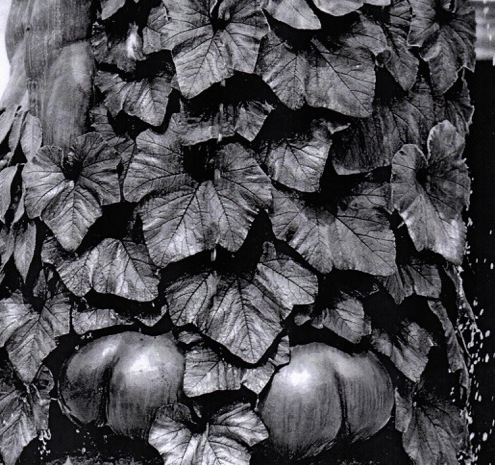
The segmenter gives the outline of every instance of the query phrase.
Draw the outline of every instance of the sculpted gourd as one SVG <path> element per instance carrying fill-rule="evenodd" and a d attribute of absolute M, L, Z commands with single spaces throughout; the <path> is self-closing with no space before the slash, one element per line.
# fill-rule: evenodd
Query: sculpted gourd
<path fill-rule="evenodd" d="M 94 422 L 100 425 L 107 424 L 115 433 L 127 436 L 145 438 L 156 411 L 161 405 L 178 402 L 182 395 L 182 384 L 184 365 L 184 359 L 171 333 L 155 336 L 149 336 L 134 332 L 128 331 L 117 334 L 102 337 L 90 342 L 72 355 L 65 363 L 59 381 L 59 400 L 63 411 L 78 423 L 87 424 Z"/>
<path fill-rule="evenodd" d="M 260 415 L 270 434 L 269 446 L 275 454 L 295 460 L 312 457 L 331 448 L 338 441 L 354 442 L 367 439 L 384 427 L 390 418 L 394 400 L 393 387 L 388 374 L 373 353 L 349 354 L 322 343 L 312 343 L 292 348 L 290 363 L 282 368 L 274 377 L 267 391 L 261 399 L 259 406 Z"/>

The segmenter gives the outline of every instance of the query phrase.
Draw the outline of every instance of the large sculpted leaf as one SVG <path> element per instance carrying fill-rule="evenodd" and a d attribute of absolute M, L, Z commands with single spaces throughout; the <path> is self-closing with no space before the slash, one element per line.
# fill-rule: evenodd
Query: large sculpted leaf
<path fill-rule="evenodd" d="M 434 392 L 426 392 L 422 390 L 410 399 L 397 399 L 399 405 L 404 407 L 399 410 L 400 415 L 396 422 L 399 426 L 402 433 L 402 440 L 404 448 L 414 465 L 431 465 L 458 464 L 457 455 L 466 444 L 468 432 L 461 410 L 449 400 L 441 398 Z"/>
<path fill-rule="evenodd" d="M 310 130 L 287 134 L 275 140 L 266 139 L 263 150 L 259 157 L 267 168 L 269 174 L 272 179 L 288 187 L 304 192 L 315 192 L 319 190 L 321 177 L 323 173 L 332 143 L 330 131 L 321 120 L 314 120 L 311 125 Z"/>
<path fill-rule="evenodd" d="M 385 63 L 386 68 L 405 91 L 409 91 L 415 83 L 419 67 L 419 60 L 413 52 L 407 41 L 412 15 L 410 3 L 406 0 L 394 0 L 389 10 L 389 19 L 384 25 L 390 52 L 388 58 Z"/>
<path fill-rule="evenodd" d="M 475 60 L 474 42 L 475 36 L 475 23 L 474 10 L 468 1 L 453 2 L 449 5 L 431 0 L 413 0 L 411 3 L 413 14 L 408 41 L 412 45 L 421 47 L 420 52 L 423 59 L 428 63 L 433 89 L 438 96 L 444 93 L 457 81 L 459 71 L 464 68 L 474 72 Z"/>
<path fill-rule="evenodd" d="M 100 89 L 105 96 L 105 104 L 114 118 L 122 111 L 129 115 L 134 116 L 153 126 L 158 126 L 162 124 L 165 116 L 169 95 L 172 90 L 171 82 L 172 76 L 170 69 L 153 77 L 134 81 L 127 81 L 121 78 L 118 74 L 102 71 L 98 72 L 95 79 L 95 83 Z"/>
<path fill-rule="evenodd" d="M 199 396 L 217 391 L 228 390 L 238 390 L 243 386 L 259 394 L 269 382 L 277 367 L 288 363 L 290 358 L 289 342 L 287 336 L 278 345 L 275 352 L 266 360 L 257 365 L 248 367 L 241 367 L 229 362 L 213 349 L 203 344 L 194 347 L 186 353 L 186 359 L 184 379 L 184 391 L 188 397 Z"/>
<path fill-rule="evenodd" d="M 447 120 L 433 127 L 428 138 L 428 154 L 424 155 L 418 147 L 410 144 L 406 145 L 394 156 L 392 168 L 392 194 L 394 206 L 403 219 L 417 250 L 427 249 L 438 253 L 453 263 L 460 264 L 463 256 L 465 235 L 465 227 L 461 215 L 463 209 L 469 204 L 470 180 L 462 154 L 464 147 L 464 139 Z"/>
<path fill-rule="evenodd" d="M 314 275 L 287 257 L 277 253 L 272 245 L 267 243 L 265 250 L 253 276 L 251 273 L 238 275 L 228 274 L 219 274 L 213 271 L 187 276 L 172 284 L 165 291 L 169 305 L 169 312 L 174 324 L 181 326 L 192 323 L 203 333 L 223 345 L 232 353 L 249 363 L 257 363 L 273 343 L 275 339 L 282 330 L 282 324 L 295 306 L 313 303 L 317 290 L 317 281 Z"/>
<path fill-rule="evenodd" d="M 239 144 L 228 144 L 220 149 L 214 160 L 214 178 L 200 183 L 190 180 L 169 193 L 164 192 L 148 199 L 140 206 L 139 213 L 142 220 L 145 240 L 153 260 L 158 266 L 162 267 L 205 250 L 211 250 L 218 244 L 230 251 L 237 251 L 242 245 L 259 210 L 268 207 L 271 203 L 271 182 L 251 155 Z M 148 176 L 164 172 L 161 168 L 164 164 L 162 160 L 157 170 L 149 170 Z M 162 178 L 167 185 L 169 180 Z"/>
<path fill-rule="evenodd" d="M 137 202 L 150 193 L 161 192 L 170 192 L 187 183 L 190 179 L 184 170 L 182 149 L 180 141 L 180 132 L 176 118 L 172 118 L 166 132 L 162 134 L 149 130 L 142 133 L 137 137 L 136 142 L 138 152 L 130 163 L 124 183 L 123 193 L 126 200 L 130 202 Z"/>
<path fill-rule="evenodd" d="M 372 333 L 372 345 L 376 351 L 388 357 L 395 366 L 409 379 L 415 383 L 419 382 L 422 374 L 428 362 L 428 357 L 430 350 L 435 344 L 429 332 L 416 323 L 404 319 L 394 333 L 388 333 L 380 329 L 375 328 Z"/>
<path fill-rule="evenodd" d="M 3 329 L 0 333 L 0 345 L 5 348 L 19 378 L 26 383 L 32 382 L 46 357 L 54 350 L 57 345 L 56 339 L 70 331 L 70 312 L 71 306 L 68 294 L 59 288 L 52 294 L 47 297 L 39 311 L 24 302 L 20 295 L 14 294 L 9 298 L 0 301 L 0 325 Z"/>
<path fill-rule="evenodd" d="M 60 251 L 54 240 L 47 240 L 44 245 L 41 259 L 55 266 L 63 282 L 71 292 L 80 297 L 84 296 L 92 289 L 99 293 L 116 295 L 131 300 L 146 302 L 154 300 L 158 295 L 158 277 L 144 245 L 136 244 L 128 240 L 121 240 L 106 238 L 95 247 L 78 256 L 71 256 Z"/>
<path fill-rule="evenodd" d="M 386 6 L 390 4 L 390 0 L 314 0 L 314 5 L 321 11 L 325 13 L 329 14 L 333 16 L 343 16 L 358 10 L 365 4 L 377 6 Z"/>
<path fill-rule="evenodd" d="M 0 452 L 5 465 L 15 465 L 24 449 L 30 442 L 38 437 L 40 433 L 48 432 L 48 424 L 50 400 L 50 392 L 54 385 L 52 376 L 48 368 L 42 366 L 33 383 L 20 386 L 17 380 L 11 371 L 10 367 L 3 366 L 0 382 Z"/>
<path fill-rule="evenodd" d="M 397 272 L 393 275 L 381 279 L 383 285 L 393 298 L 397 304 L 402 303 L 404 299 L 412 295 L 418 295 L 424 297 L 439 298 L 442 288 L 440 273 L 437 265 L 426 262 L 413 256 L 408 262 L 399 264 Z"/>
<path fill-rule="evenodd" d="M 308 30 L 316 30 L 321 29 L 321 23 L 318 17 L 314 12 L 306 0 L 268 0 L 263 4 L 263 9 L 273 18 L 290 26 L 295 29 Z"/>
<path fill-rule="evenodd" d="M 150 52 L 161 48 L 171 50 L 177 72 L 177 76 L 181 92 L 186 98 L 193 98 L 214 84 L 233 76 L 235 71 L 253 73 L 257 60 L 261 38 L 265 35 L 267 26 L 258 0 L 247 1 L 241 0 L 232 0 L 224 2 L 214 2 L 210 0 L 186 0 L 179 2 L 172 0 L 164 0 L 164 6 L 155 14 L 151 14 L 147 30 L 144 34 L 145 51 Z"/>
<path fill-rule="evenodd" d="M 326 207 L 313 205 L 286 192 L 274 191 L 274 204 L 271 218 L 275 235 L 280 239 L 285 241 L 305 258 L 309 264 L 322 273 L 328 273 L 334 268 L 345 270 L 355 270 L 386 277 L 395 272 L 395 241 L 386 212 L 388 205 L 388 190 L 383 186 L 371 183 L 365 183 L 358 186 L 351 195 L 341 200 L 338 205 Z"/>
<path fill-rule="evenodd" d="M 53 232 L 65 250 L 74 251 L 79 246 L 90 227 L 102 214 L 101 206 L 119 202 L 120 196 L 117 168 L 120 160 L 116 152 L 104 142 L 101 136 L 95 133 L 89 133 L 77 138 L 67 154 L 56 146 L 44 146 L 25 167 L 22 175 L 26 189 L 25 204 L 26 212 L 31 219 L 40 216 Z"/>
<path fill-rule="evenodd" d="M 251 98 L 228 102 L 224 102 L 220 105 L 216 101 L 200 105 L 195 105 L 191 102 L 181 101 L 181 111 L 179 120 L 180 134 L 180 140 L 183 145 L 194 145 L 211 140 L 219 141 L 237 134 L 251 142 L 255 139 L 273 108 L 271 104 L 262 98 Z"/>
<path fill-rule="evenodd" d="M 353 122 L 348 130 L 342 133 L 334 142 L 331 155 L 334 167 L 338 174 L 351 174 L 365 172 L 381 167 L 390 165 L 393 157 L 403 144 L 412 143 L 421 145 L 427 137 L 430 130 L 436 121 L 433 100 L 429 86 L 423 81 L 419 81 L 415 87 L 407 95 L 395 97 L 386 102 L 377 101 L 371 117 Z"/>
<path fill-rule="evenodd" d="M 250 465 L 250 453 L 248 448 L 260 442 L 268 437 L 266 429 L 261 421 L 251 409 L 249 404 L 239 404 L 226 407 L 212 415 L 208 420 L 207 426 L 203 432 L 193 432 L 198 430 L 198 426 L 193 423 L 188 408 L 182 404 L 175 406 L 165 406 L 158 410 L 148 438 L 149 443 L 158 450 L 163 459 L 164 465 Z"/>
<path fill-rule="evenodd" d="M 371 114 L 375 87 L 374 55 L 384 50 L 378 44 L 385 45 L 385 39 L 376 36 L 383 36 L 383 31 L 373 28 L 374 38 L 370 31 L 371 23 L 361 18 L 352 25 L 352 29 L 336 39 L 317 34 L 303 46 L 296 46 L 290 43 L 290 38 L 285 40 L 272 31 L 263 39 L 256 71 L 271 88 L 280 100 L 291 109 L 299 109 L 306 103 L 313 107 L 323 107 L 349 116 L 366 117 Z"/>

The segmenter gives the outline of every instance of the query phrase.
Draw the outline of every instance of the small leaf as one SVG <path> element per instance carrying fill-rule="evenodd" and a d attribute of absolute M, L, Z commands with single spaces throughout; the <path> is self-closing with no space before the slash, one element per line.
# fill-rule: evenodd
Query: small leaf
<path fill-rule="evenodd" d="M 81 298 L 92 289 L 100 293 L 110 293 L 131 300 L 146 302 L 153 300 L 158 296 L 158 278 L 149 257 L 145 246 L 128 241 L 108 238 L 100 242 L 96 247 L 85 252 L 79 257 L 64 256 L 57 247 L 53 240 L 45 242 L 42 258 L 46 262 L 55 266 L 62 280 L 69 290 Z"/>
<path fill-rule="evenodd" d="M 384 24 L 390 51 L 389 58 L 385 61 L 385 66 L 395 79 L 405 91 L 409 91 L 413 86 L 416 81 L 417 74 L 419 69 L 419 60 L 408 45 L 407 41 L 412 15 L 411 7 L 409 1 L 405 0 L 394 0 L 389 10 L 389 21 Z"/>
<path fill-rule="evenodd" d="M 371 326 L 369 321 L 366 317 L 362 303 L 359 299 L 339 291 L 338 295 L 333 298 L 330 303 L 320 310 L 311 312 L 307 316 L 304 311 L 296 315 L 296 324 L 302 324 L 310 319 L 312 326 L 318 329 L 326 328 L 332 331 L 339 336 L 354 344 L 359 344 L 364 336 L 371 334 Z"/>
<path fill-rule="evenodd" d="M 53 146 L 45 146 L 37 154 L 32 161 L 27 163 L 22 174 L 26 188 L 25 205 L 29 218 L 41 217 L 66 250 L 73 251 L 77 249 L 91 226 L 102 214 L 101 206 L 118 202 L 120 198 L 117 169 L 119 158 L 116 152 L 108 146 L 100 135 L 95 133 L 89 133 L 77 138 L 68 153 L 64 155 L 60 148 Z"/>
<path fill-rule="evenodd" d="M 127 31 L 120 29 L 107 31 L 106 28 L 98 23 L 94 23 L 92 33 L 91 42 L 93 53 L 98 63 L 115 66 L 124 72 L 131 73 L 135 71 L 137 62 L 144 59 L 144 55 L 134 48 L 133 38 L 140 43 L 140 37 L 137 31 L 137 27 L 135 23 L 130 23 Z"/>
<path fill-rule="evenodd" d="M 394 205 L 403 219 L 416 248 L 419 251 L 427 249 L 438 253 L 453 263 L 460 264 L 462 260 L 466 230 L 461 215 L 463 209 L 469 204 L 470 181 L 467 168 L 463 159 L 464 139 L 447 120 L 433 127 L 428 138 L 428 156 L 424 155 L 416 145 L 406 145 L 394 156 L 392 168 L 392 195 Z"/>
<path fill-rule="evenodd" d="M 308 4 L 306 0 L 267 0 L 263 8 L 271 16 L 275 19 L 288 25 L 295 29 L 310 30 L 317 30 L 321 29 L 321 24 L 319 19 Z"/>
<path fill-rule="evenodd" d="M 282 191 L 274 191 L 274 206 L 271 218 L 275 235 L 280 239 L 286 241 L 314 267 L 322 273 L 328 273 L 334 268 L 345 270 L 355 270 L 386 277 L 396 272 L 395 257 L 395 242 L 386 213 L 388 201 L 385 187 L 377 184 L 363 183 L 356 188 L 352 194 L 344 199 L 334 210 L 312 205 Z"/>
<path fill-rule="evenodd" d="M 175 412 L 168 406 L 162 407 L 157 413 L 149 434 L 149 443 L 158 450 L 163 459 L 165 465 L 179 464 L 184 465 L 249 465 L 250 459 L 250 454 L 246 446 L 252 446 L 266 439 L 268 435 L 264 426 L 247 404 L 237 404 L 228 407 L 214 415 L 210 420 L 206 429 L 203 433 L 193 433 L 190 428 L 190 417 L 185 406 L 181 405 L 175 408 Z"/>
<path fill-rule="evenodd" d="M 11 152 L 13 153 L 17 150 L 21 138 L 22 130 L 25 119 L 27 113 L 20 107 L 17 111 L 10 131 L 9 136 L 8 144 Z"/>
<path fill-rule="evenodd" d="M 211 250 L 218 244 L 232 252 L 237 251 L 242 245 L 259 210 L 268 207 L 271 202 L 271 182 L 247 150 L 241 145 L 237 143 L 223 146 L 216 155 L 214 162 L 214 169 L 219 175 L 200 184 L 191 180 L 179 189 L 167 194 L 160 194 L 145 201 L 138 210 L 142 220 L 145 240 L 154 263 L 161 267 L 206 250 Z M 148 170 L 148 178 L 163 173 L 162 169 Z M 168 181 L 165 174 L 162 178 L 165 185 Z"/>
<path fill-rule="evenodd" d="M 1 335 L 10 360 L 21 380 L 26 383 L 31 383 L 36 375 L 44 360 L 57 347 L 56 338 L 68 333 L 70 328 L 70 311 L 71 305 L 67 294 L 58 289 L 44 301 L 42 309 L 38 312 L 29 305 L 23 302 L 20 296 L 0 301 L 0 327 L 11 325 L 8 329 L 3 331 Z M 20 316 L 17 321 L 13 322 L 14 314 Z"/>
<path fill-rule="evenodd" d="M 227 361 L 215 351 L 205 345 L 195 346 L 186 353 L 186 361 L 184 379 L 184 391 L 189 398 L 223 390 L 237 390 L 244 386 L 257 394 L 261 392 L 270 380 L 277 367 L 288 363 L 290 356 L 288 338 L 284 338 L 277 346 L 276 351 L 265 361 L 256 366 L 248 367 L 240 367 Z"/>
<path fill-rule="evenodd" d="M 278 140 L 267 140 L 260 157 L 267 167 L 270 178 L 288 187 L 304 192 L 315 192 L 319 190 L 321 177 L 323 173 L 332 143 L 330 133 L 321 120 L 314 120 L 311 125 L 310 130 L 287 134 Z"/>
<path fill-rule="evenodd" d="M 461 415 L 461 411 L 448 400 L 440 398 L 433 392 L 422 392 L 414 398 L 410 421 L 402 436 L 403 447 L 414 465 L 433 465 L 454 464 L 458 463 L 457 455 L 466 443 L 468 433 L 465 422 Z"/>
<path fill-rule="evenodd" d="M 5 217 L 10 207 L 12 199 L 12 185 L 15 177 L 17 173 L 18 167 L 16 166 L 10 166 L 0 171 L 0 221 L 5 222 Z"/>
<path fill-rule="evenodd" d="M 381 279 L 383 285 L 393 298 L 397 304 L 402 303 L 404 299 L 412 295 L 418 295 L 424 297 L 439 298 L 442 289 L 442 285 L 439 270 L 437 264 L 430 264 L 417 258 L 412 258 L 408 263 L 403 263 L 398 265 L 398 270 L 394 275 Z"/>
<path fill-rule="evenodd" d="M 14 377 L 7 378 L 7 367 L 2 372 L 2 379 L 0 383 L 0 452 L 6 465 L 15 465 L 25 447 L 33 440 L 38 437 L 39 433 L 48 430 L 48 422 L 50 399 L 50 392 L 54 384 L 50 371 L 46 367 L 42 367 L 35 381 L 30 385 L 19 388 Z"/>
<path fill-rule="evenodd" d="M 101 0 L 102 11 L 101 14 L 102 19 L 105 20 L 109 18 L 115 14 L 117 12 L 125 5 L 126 1 L 127 0 Z"/>
<path fill-rule="evenodd" d="M 429 307 L 438 319 L 443 329 L 447 351 L 447 356 L 450 370 L 455 373 L 460 372 L 461 382 L 462 386 L 469 392 L 470 378 L 466 361 L 466 357 L 457 338 L 457 332 L 452 323 L 445 308 L 439 300 L 429 300 L 428 303 Z"/>
<path fill-rule="evenodd" d="M 32 160 L 41 147 L 42 143 L 42 131 L 41 124 L 40 120 L 36 117 L 28 113 L 25 119 L 23 124 L 21 137 L 20 141 L 23 152 L 28 162 Z"/>
<path fill-rule="evenodd" d="M 240 0 L 225 2 L 210 12 L 210 0 L 184 0 L 180 2 L 169 0 L 164 1 L 166 16 L 151 15 L 148 32 L 144 33 L 145 51 L 156 51 L 156 48 L 171 50 L 177 72 L 177 76 L 181 92 L 188 99 L 195 97 L 212 85 L 233 76 L 235 71 L 251 74 L 255 68 L 261 39 L 265 33 L 267 26 L 258 0 L 247 2 Z M 150 34 L 150 30 L 155 32 Z"/>
<path fill-rule="evenodd" d="M 286 256 L 276 253 L 273 246 L 267 243 L 255 274 L 231 275 L 233 274 L 218 275 L 214 272 L 205 272 L 200 274 L 187 276 L 169 285 L 165 291 L 169 305 L 169 312 L 174 324 L 181 326 L 192 323 L 203 333 L 223 345 L 232 353 L 249 363 L 257 363 L 272 344 L 282 329 L 282 324 L 295 306 L 313 303 L 317 290 L 317 281 L 315 276 Z"/>
<path fill-rule="evenodd" d="M 105 104 L 114 118 L 122 111 L 131 116 L 134 116 L 153 126 L 160 126 L 163 122 L 167 107 L 169 94 L 173 91 L 171 85 L 172 77 L 171 70 L 156 75 L 152 78 L 146 78 L 141 80 L 131 81 L 125 81 L 118 74 L 102 71 L 98 72 L 95 79 L 95 83 L 105 96 Z"/>
<path fill-rule="evenodd" d="M 80 335 L 90 332 L 119 325 L 133 324 L 131 319 L 123 317 L 113 309 L 107 309 L 91 308 L 80 311 L 74 311 L 72 314 L 72 325 L 76 333 Z"/>
<path fill-rule="evenodd" d="M 0 115 L 0 143 L 4 142 L 11 129 L 17 112 L 18 112 L 19 106 L 10 106 L 4 110 Z"/>
<path fill-rule="evenodd" d="M 415 383 L 419 381 L 428 361 L 428 355 L 434 344 L 433 340 L 428 331 L 421 327 L 415 322 L 406 321 L 402 322 L 396 333 L 397 334 L 389 334 L 382 330 L 374 329 L 372 333 L 372 344 L 375 350 L 388 357 L 397 368 L 408 378 Z"/>
<path fill-rule="evenodd" d="M 14 256 L 14 261 L 16 266 L 24 281 L 26 281 L 36 250 L 36 244 L 37 230 L 35 222 L 31 221 L 27 221 L 16 229 L 16 234 Z"/>

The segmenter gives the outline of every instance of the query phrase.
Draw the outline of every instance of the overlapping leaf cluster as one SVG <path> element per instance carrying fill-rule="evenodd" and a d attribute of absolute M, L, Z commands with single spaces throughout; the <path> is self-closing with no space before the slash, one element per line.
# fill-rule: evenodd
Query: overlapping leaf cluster
<path fill-rule="evenodd" d="M 432 347 L 440 347 L 446 355 L 449 369 L 466 389 L 469 385 L 461 336 L 455 328 L 462 315 L 448 300 L 462 285 L 452 270 L 462 262 L 465 234 L 462 215 L 469 198 L 469 179 L 462 153 L 472 111 L 463 71 L 473 69 L 473 16 L 465 2 L 444 3 L 431 0 L 385 0 L 332 2 L 323 0 L 163 0 L 159 2 L 102 0 L 91 41 L 98 68 L 95 80 L 97 90 L 89 132 L 76 138 L 70 151 L 43 145 L 39 121 L 21 108 L 7 108 L 0 116 L 1 167 L 0 174 L 0 278 L 3 282 L 0 304 L 0 338 L 19 380 L 33 384 L 44 359 L 57 346 L 57 338 L 71 331 L 79 334 L 139 320 L 148 326 L 168 317 L 186 349 L 185 393 L 192 398 L 223 390 L 262 392 L 277 368 L 290 360 L 289 342 L 299 341 L 315 327 L 328 338 L 361 348 L 371 347 L 388 361 L 398 387 L 397 424 L 407 453 L 416 464 L 453 463 L 465 428 L 458 409 L 447 397 L 424 395 L 422 388 Z M 190 463 L 249 463 L 249 450 L 266 435 L 250 408 L 242 405 L 213 415 L 209 431 L 194 434 L 188 414 L 164 409 L 158 416 L 149 439 L 169 464 L 187 451 Z M 2 457 L 13 464 L 25 444 L 16 440 Z M 385 318 L 369 303 L 378 296 L 389 303 Z M 253 422 L 252 433 L 236 431 L 243 421 Z M 437 438 L 435 447 L 417 446 L 426 437 Z M 112 309 L 102 305 L 102 295 L 113 295 Z M 31 413 L 29 428 L 38 428 L 39 415 Z M 148 316 L 128 314 L 137 304 Z M 0 449 L 10 438 L 0 430 Z M 434 404 L 435 418 L 423 413 Z M 221 462 L 212 462 L 212 454 L 221 454 Z"/>

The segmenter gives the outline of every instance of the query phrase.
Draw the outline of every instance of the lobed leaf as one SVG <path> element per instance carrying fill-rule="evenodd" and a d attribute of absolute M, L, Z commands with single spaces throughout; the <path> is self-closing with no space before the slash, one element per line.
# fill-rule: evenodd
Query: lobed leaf
<path fill-rule="evenodd" d="M 151 262 L 145 246 L 126 240 L 121 240 L 106 238 L 95 247 L 85 252 L 78 257 L 69 256 L 61 252 L 53 239 L 45 242 L 42 254 L 42 260 L 55 266 L 60 277 L 69 290 L 77 296 L 82 297 L 92 289 L 99 293 L 112 294 L 131 300 L 146 302 L 154 300 L 158 295 L 158 285 L 159 279 Z"/>
<path fill-rule="evenodd" d="M 386 212 L 388 207 L 387 192 L 384 186 L 371 183 L 363 183 L 356 188 L 352 194 L 344 199 L 340 205 L 328 208 L 313 205 L 282 191 L 274 191 L 274 204 L 271 218 L 275 235 L 280 239 L 285 241 L 306 259 L 308 263 L 322 273 L 328 273 L 334 268 L 345 270 L 355 270 L 386 277 L 396 272 L 395 257 L 395 241 Z"/>
<path fill-rule="evenodd" d="M 200 331 L 224 346 L 233 354 L 250 363 L 257 363 L 273 343 L 282 330 L 282 324 L 295 306 L 313 303 L 317 290 L 316 277 L 286 256 L 276 253 L 271 244 L 266 244 L 264 253 L 253 276 L 249 274 L 241 275 L 226 274 L 220 275 L 215 272 L 205 272 L 195 275 L 189 275 L 169 285 L 165 291 L 169 306 L 169 312 L 173 322 L 179 326 L 194 324 Z"/>
<path fill-rule="evenodd" d="M 44 146 L 24 168 L 22 176 L 26 188 L 25 207 L 29 218 L 41 217 L 66 250 L 73 251 L 77 249 L 91 226 L 102 214 L 101 206 L 119 202 L 120 198 L 117 169 L 119 158 L 116 152 L 108 146 L 100 135 L 95 133 L 89 133 L 77 138 L 66 156 L 60 148 L 53 146 Z"/>
<path fill-rule="evenodd" d="M 453 263 L 461 263 L 463 254 L 466 228 L 461 217 L 462 210 L 469 204 L 470 181 L 466 165 L 461 157 L 464 147 L 464 139 L 447 120 L 433 127 L 428 138 L 428 156 L 424 155 L 416 145 L 405 145 L 394 157 L 392 167 L 392 195 L 394 205 L 403 219 L 417 250 L 427 249 L 438 253 Z"/>

